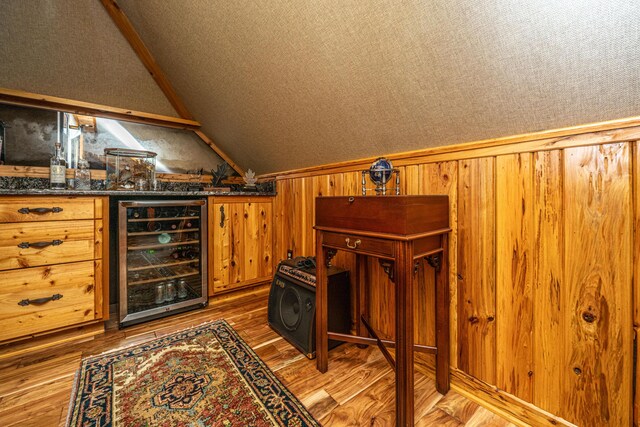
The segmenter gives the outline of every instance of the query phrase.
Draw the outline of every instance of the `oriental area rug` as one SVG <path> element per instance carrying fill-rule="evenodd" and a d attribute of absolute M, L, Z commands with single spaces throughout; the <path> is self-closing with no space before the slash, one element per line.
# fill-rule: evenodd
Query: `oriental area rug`
<path fill-rule="evenodd" d="M 139 345 L 84 359 L 76 378 L 67 421 L 68 426 L 154 427 L 249 426 L 284 426 L 299 427 L 319 425 L 296 398 L 292 395 L 226 321 L 219 320 L 214 322 L 188 329 Z"/>

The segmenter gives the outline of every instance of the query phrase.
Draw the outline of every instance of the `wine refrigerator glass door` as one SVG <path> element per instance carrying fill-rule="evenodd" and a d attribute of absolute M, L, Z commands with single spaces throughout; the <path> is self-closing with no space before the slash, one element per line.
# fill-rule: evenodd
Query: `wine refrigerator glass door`
<path fill-rule="evenodd" d="M 120 201 L 118 206 L 119 222 L 119 315 L 120 325 L 124 326 L 168 315 L 207 304 L 207 212 L 205 200 L 175 200 L 173 201 Z"/>

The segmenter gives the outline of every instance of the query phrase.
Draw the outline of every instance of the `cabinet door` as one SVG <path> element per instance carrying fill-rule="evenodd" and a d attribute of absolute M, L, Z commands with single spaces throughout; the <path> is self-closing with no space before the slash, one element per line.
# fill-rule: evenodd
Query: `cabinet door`
<path fill-rule="evenodd" d="M 269 202 L 252 202 L 244 204 L 245 219 L 244 230 L 244 241 L 246 245 L 244 251 L 245 281 L 263 281 L 271 278 L 272 270 L 272 204 L 270 200 Z"/>
<path fill-rule="evenodd" d="M 257 199 L 258 201 L 247 200 L 239 201 L 230 200 L 224 203 L 218 199 L 210 204 L 210 217 L 212 221 L 210 227 L 210 254 L 209 295 L 230 291 L 264 281 L 270 280 L 272 272 L 271 258 L 272 244 L 272 206 L 270 200 Z"/>

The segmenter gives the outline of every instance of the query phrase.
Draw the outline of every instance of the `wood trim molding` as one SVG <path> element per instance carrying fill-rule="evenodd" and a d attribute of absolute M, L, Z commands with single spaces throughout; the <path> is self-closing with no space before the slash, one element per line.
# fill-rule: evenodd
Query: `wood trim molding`
<path fill-rule="evenodd" d="M 200 128 L 200 123 L 193 120 L 142 112 L 81 101 L 27 92 L 19 90 L 0 88 L 0 103 L 15 105 L 41 108 L 50 110 L 63 111 L 81 115 L 89 115 L 168 127 L 181 129 L 194 130 Z"/>
<path fill-rule="evenodd" d="M 221 150 L 216 146 L 212 139 L 209 138 L 205 133 L 200 130 L 194 130 L 195 134 L 199 137 L 214 151 L 225 161 L 242 177 L 246 172 L 241 168 L 228 156 Z"/>
<path fill-rule="evenodd" d="M 125 14 L 115 0 L 101 0 L 101 2 L 114 22 L 133 49 L 165 95 L 168 100 L 180 117 L 191 120 L 193 118 L 167 78 L 155 60 L 153 56 L 140 37 Z"/>
<path fill-rule="evenodd" d="M 559 417 L 557 417 L 498 388 L 488 384 L 457 369 L 451 367 L 451 388 L 465 397 L 475 402 L 515 424 L 524 427 L 533 425 L 538 426 L 555 426 L 576 427 L 575 425 Z"/>
<path fill-rule="evenodd" d="M 505 154 L 551 150 L 555 149 L 615 142 L 636 140 L 640 139 L 640 116 L 563 128 L 458 144 L 411 151 L 387 155 L 386 157 L 394 162 L 394 166 L 466 159 Z M 288 179 L 335 173 L 358 171 L 367 168 L 378 156 L 359 159 L 260 175 L 259 179 Z"/>

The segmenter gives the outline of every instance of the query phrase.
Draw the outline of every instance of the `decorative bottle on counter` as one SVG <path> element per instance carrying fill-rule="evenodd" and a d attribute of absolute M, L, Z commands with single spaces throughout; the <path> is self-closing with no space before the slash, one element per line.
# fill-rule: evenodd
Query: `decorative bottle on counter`
<path fill-rule="evenodd" d="M 90 171 L 88 168 L 88 162 L 84 159 L 80 159 L 78 162 L 78 167 L 75 171 L 75 190 L 91 190 Z"/>
<path fill-rule="evenodd" d="M 66 162 L 61 153 L 61 145 L 58 141 L 55 144 L 55 153 L 50 162 L 50 189 L 66 189 Z"/>

